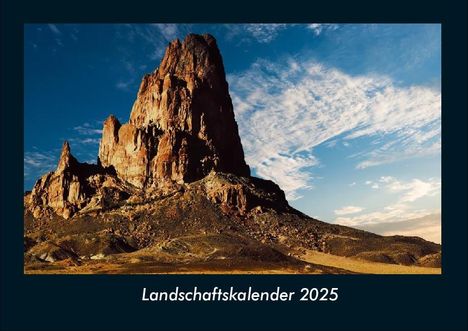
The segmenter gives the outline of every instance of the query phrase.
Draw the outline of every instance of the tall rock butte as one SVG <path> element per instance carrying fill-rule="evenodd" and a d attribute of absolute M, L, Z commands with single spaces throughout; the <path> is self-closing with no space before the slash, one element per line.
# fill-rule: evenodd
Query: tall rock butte
<path fill-rule="evenodd" d="M 37 181 L 30 194 L 25 194 L 25 206 L 37 219 L 53 213 L 68 219 L 78 212 L 106 208 L 129 198 L 146 200 L 153 196 L 176 190 L 185 185 L 204 178 L 211 173 L 231 174 L 240 178 L 250 178 L 250 170 L 245 160 L 226 80 L 222 58 L 214 36 L 189 34 L 182 43 L 177 39 L 169 44 L 159 67 L 153 73 L 145 75 L 141 83 L 128 123 L 121 124 L 113 114 L 105 120 L 100 145 L 97 165 L 78 162 L 72 155 L 68 142 L 64 143 L 57 169 L 44 175 Z M 238 183 L 233 185 L 209 186 L 204 194 L 214 201 L 228 203 L 243 211 L 252 204 L 247 201 L 248 190 Z M 279 197 L 278 205 L 287 205 L 283 192 L 272 182 L 273 191 L 266 194 L 272 199 Z"/>
<path fill-rule="evenodd" d="M 201 35 L 189 34 L 182 43 L 177 39 L 169 44 L 159 67 L 153 73 L 145 75 L 141 83 L 128 123 L 121 125 L 115 116 L 110 116 L 104 123 L 103 134 L 99 149 L 99 164 L 105 168 L 113 167 L 119 178 L 139 188 L 158 187 L 172 182 L 187 183 L 203 178 L 213 170 L 243 176 L 250 176 L 250 170 L 244 159 L 244 155 L 235 120 L 232 103 L 228 90 L 222 58 L 214 38 L 210 35 Z"/>

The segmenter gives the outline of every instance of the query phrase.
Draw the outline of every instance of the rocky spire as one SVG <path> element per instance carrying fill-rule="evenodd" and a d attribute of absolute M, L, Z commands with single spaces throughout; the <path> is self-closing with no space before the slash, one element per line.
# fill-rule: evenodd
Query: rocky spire
<path fill-rule="evenodd" d="M 60 173 L 71 167 L 75 166 L 78 162 L 73 156 L 71 153 L 70 145 L 69 145 L 68 141 L 64 141 L 60 157 L 57 168 L 56 169 L 56 173 Z"/>
<path fill-rule="evenodd" d="M 158 186 L 168 182 L 191 182 L 204 177 L 212 170 L 243 176 L 250 176 L 250 171 L 245 160 L 226 80 L 222 58 L 215 39 L 210 35 L 201 35 L 189 34 L 182 43 L 177 39 L 169 44 L 159 67 L 152 73 L 144 76 L 131 112 L 129 123 L 122 125 L 112 116 L 105 121 L 99 153 L 99 161 L 105 167 L 113 167 L 120 178 L 138 187 Z"/>

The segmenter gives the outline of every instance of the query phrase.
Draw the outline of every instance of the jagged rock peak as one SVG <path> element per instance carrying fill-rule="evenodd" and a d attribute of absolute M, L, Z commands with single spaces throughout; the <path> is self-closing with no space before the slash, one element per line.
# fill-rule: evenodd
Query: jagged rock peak
<path fill-rule="evenodd" d="M 141 104 L 151 98 L 155 99 L 153 105 L 157 108 L 168 108 L 173 103 L 181 103 L 181 114 L 177 112 L 172 115 L 181 115 L 185 114 L 183 107 L 188 105 L 184 104 L 185 99 L 195 98 L 198 91 L 208 87 L 211 91 L 211 97 L 218 103 L 223 102 L 231 103 L 228 90 L 222 57 L 214 37 L 208 34 L 203 35 L 189 34 L 182 43 L 177 39 L 169 44 L 159 67 L 152 73 L 144 76 L 138 92 L 138 97 L 133 107 L 129 122 L 139 127 L 153 123 L 164 129 L 170 128 L 170 123 L 165 122 L 162 118 L 164 114 L 155 112 Z M 184 123 L 186 129 L 197 129 L 191 127 L 191 123 Z M 174 123 L 176 127 L 180 123 Z M 178 93 L 170 93 L 173 91 Z"/>
<path fill-rule="evenodd" d="M 104 121 L 104 126 L 120 127 L 121 124 L 120 123 L 118 119 L 112 114 Z"/>
<path fill-rule="evenodd" d="M 73 156 L 71 153 L 70 145 L 69 145 L 68 141 L 64 141 L 62 148 L 61 153 L 59 160 L 58 165 L 56 169 L 56 173 L 59 173 L 64 171 L 78 164 L 78 162 Z"/>
<path fill-rule="evenodd" d="M 206 80 L 214 86 L 226 83 L 224 68 L 221 55 L 214 37 L 208 34 L 201 35 L 193 34 L 189 34 L 182 43 L 177 39 L 170 43 L 161 62 L 160 67 L 154 72 L 158 74 L 160 79 L 164 79 L 168 75 L 172 75 L 184 79 L 189 75 L 193 75 L 202 80 Z"/>
<path fill-rule="evenodd" d="M 190 34 L 182 42 L 175 40 L 169 44 L 159 67 L 152 73 L 144 76 L 127 124 L 121 125 L 115 117 L 109 117 L 105 122 L 99 152 L 99 163 L 105 167 L 113 167 L 119 177 L 137 187 L 159 186 L 165 182 L 190 182 L 203 178 L 213 170 L 243 176 L 250 176 L 250 169 L 246 164 L 226 80 L 222 58 L 214 37 L 210 35 L 200 35 Z"/>

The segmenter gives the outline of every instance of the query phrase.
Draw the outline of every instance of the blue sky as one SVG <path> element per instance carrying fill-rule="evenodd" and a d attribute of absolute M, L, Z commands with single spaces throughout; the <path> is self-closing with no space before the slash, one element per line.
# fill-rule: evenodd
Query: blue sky
<path fill-rule="evenodd" d="M 218 24 L 214 25 L 174 24 L 65 24 L 25 25 L 24 51 L 25 111 L 25 190 L 30 189 L 40 175 L 55 168 L 63 140 L 69 140 L 73 152 L 80 161 L 96 162 L 102 120 L 113 113 L 123 122 L 127 122 L 142 75 L 157 68 L 168 42 L 175 38 L 183 38 L 188 33 L 210 33 L 215 36 L 223 56 L 228 81 L 247 161 L 256 176 L 274 180 L 284 189 L 291 204 L 301 211 L 325 221 L 358 227 L 384 234 L 417 235 L 440 242 L 441 171 L 441 26 L 436 24 Z"/>

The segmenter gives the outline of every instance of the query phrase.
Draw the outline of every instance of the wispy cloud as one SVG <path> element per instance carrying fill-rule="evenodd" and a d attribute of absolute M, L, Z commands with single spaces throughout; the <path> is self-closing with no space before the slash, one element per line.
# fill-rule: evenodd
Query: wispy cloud
<path fill-rule="evenodd" d="M 53 24 L 48 24 L 48 26 L 50 30 L 51 31 L 55 34 L 59 36 L 62 34 L 60 30 L 58 29 L 57 25 Z"/>
<path fill-rule="evenodd" d="M 80 31 L 77 26 L 74 26 L 71 30 L 70 35 L 69 33 L 70 38 L 76 42 L 79 40 L 78 36 L 80 32 Z"/>
<path fill-rule="evenodd" d="M 360 212 L 364 210 L 364 208 L 356 206 L 346 206 L 341 208 L 333 211 L 337 215 L 343 215 L 354 214 Z"/>
<path fill-rule="evenodd" d="M 426 196 L 434 196 L 440 194 L 441 188 L 441 183 L 440 179 L 432 178 L 426 181 L 421 180 L 416 178 L 406 182 L 400 181 L 395 178 L 389 176 L 381 177 L 380 181 L 385 184 L 385 188 L 392 192 L 403 193 L 398 202 L 403 203 L 412 202 Z"/>
<path fill-rule="evenodd" d="M 27 187 L 31 187 L 36 180 L 46 173 L 55 169 L 60 155 L 62 143 L 66 140 L 70 142 L 72 154 L 80 161 L 85 160 L 89 163 L 95 163 L 96 159 L 97 151 L 102 132 L 102 126 L 103 122 L 100 120 L 95 120 L 82 123 L 68 129 L 68 134 L 64 137 L 62 137 L 56 141 L 56 147 L 50 150 L 42 150 L 35 147 L 31 150 L 24 152 L 24 176 Z"/>
<path fill-rule="evenodd" d="M 46 152 L 37 150 L 25 152 L 24 157 L 24 178 L 30 178 L 35 179 L 46 173 L 55 169 L 57 162 L 58 158 L 56 154 L 57 151 L 50 151 Z"/>
<path fill-rule="evenodd" d="M 132 44 L 133 43 L 140 45 L 151 60 L 159 59 L 163 54 L 168 42 L 169 42 L 176 38 L 183 38 L 186 34 L 190 32 L 191 24 L 125 24 L 123 25 L 116 25 L 116 35 L 118 39 L 123 39 L 124 42 Z M 125 59 L 128 61 L 129 57 L 126 53 L 129 50 L 125 50 Z"/>
<path fill-rule="evenodd" d="M 418 236 L 430 241 L 437 243 L 441 243 L 441 213 L 435 213 L 433 214 L 429 214 L 425 216 L 397 222 L 386 222 L 374 224 L 357 225 L 358 228 L 375 233 L 388 236 L 393 235 Z"/>
<path fill-rule="evenodd" d="M 62 31 L 54 24 L 48 24 L 48 27 L 55 37 L 55 42 L 58 46 L 63 47 L 64 45 L 62 41 L 62 36 L 63 38 Z M 56 52 L 56 49 L 55 50 Z"/>
<path fill-rule="evenodd" d="M 54 160 L 55 160 L 53 156 L 39 152 L 26 152 L 24 158 L 24 163 L 29 166 L 39 168 L 45 167 L 49 167 L 53 164 Z"/>
<path fill-rule="evenodd" d="M 226 37 L 229 39 L 235 38 L 239 38 L 241 42 L 254 41 L 261 43 L 268 43 L 274 40 L 282 30 L 283 30 L 292 25 L 284 24 L 227 24 L 223 26 L 226 30 Z"/>
<path fill-rule="evenodd" d="M 433 197 L 441 194 L 441 179 L 431 178 L 427 180 L 423 180 L 416 178 L 406 181 L 399 180 L 393 177 L 387 176 L 382 176 L 378 181 L 368 181 L 372 186 L 378 182 L 381 184 L 380 189 L 385 190 L 386 193 L 398 194 L 393 203 L 389 204 L 381 210 L 355 216 L 351 217 L 338 217 L 335 222 L 343 225 L 352 226 L 361 226 L 365 225 L 405 221 L 406 220 L 425 216 L 435 212 L 434 210 L 416 208 L 412 203 L 420 199 L 428 197 Z"/>
<path fill-rule="evenodd" d="M 102 132 L 102 128 L 103 122 L 98 120 L 91 122 L 86 122 L 80 125 L 76 126 L 72 128 L 73 133 L 67 140 L 80 149 L 80 145 L 99 145 Z"/>
<path fill-rule="evenodd" d="M 380 188 L 379 183 L 368 180 L 368 181 L 365 182 L 365 185 L 367 185 L 371 187 L 373 189 L 378 189 Z"/>
<path fill-rule="evenodd" d="M 135 83 L 139 82 L 151 62 L 159 61 L 162 56 L 169 42 L 176 38 L 183 38 L 190 30 L 191 25 L 187 24 L 119 24 L 115 26 L 115 33 L 116 41 L 121 45 L 118 47 L 119 69 L 118 67 L 119 76 L 115 83 L 115 87 L 120 90 L 127 92 L 133 92 L 138 87 Z"/>
<path fill-rule="evenodd" d="M 95 126 L 87 122 L 86 122 L 81 125 L 77 126 L 74 127 L 73 130 L 82 135 L 98 135 L 102 134 L 102 124 L 101 122 L 97 122 Z"/>
<path fill-rule="evenodd" d="M 70 138 L 67 140 L 71 143 L 75 143 L 75 146 L 81 144 L 82 144 L 89 145 L 87 144 L 98 145 L 100 142 L 100 138 L 90 138 L 76 137 L 72 137 L 74 138 Z"/>
<path fill-rule="evenodd" d="M 132 91 L 131 87 L 134 85 L 132 84 L 136 81 L 133 79 L 128 79 L 130 80 L 122 81 L 123 80 L 118 81 L 115 85 L 116 88 L 123 91 L 128 92 Z"/>
<path fill-rule="evenodd" d="M 434 212 L 433 210 L 421 209 L 412 209 L 409 205 L 405 204 L 394 204 L 386 207 L 381 210 L 356 216 L 350 217 L 339 217 L 335 219 L 334 223 L 335 223 L 347 226 L 353 226 L 353 227 L 366 225 L 375 224 L 394 222 L 398 222 L 421 217 L 428 215 Z"/>
<path fill-rule="evenodd" d="M 331 140 L 326 142 L 325 145 L 328 148 L 332 148 L 336 146 L 338 142 L 338 140 L 337 139 L 333 139 Z"/>
<path fill-rule="evenodd" d="M 138 76 L 140 72 L 143 65 L 139 65 L 128 58 L 124 53 L 123 58 L 120 62 L 122 66 L 122 70 L 120 74 L 121 76 L 125 76 L 125 78 L 121 78 L 116 82 L 115 87 L 120 90 L 127 92 L 134 92 L 135 84 L 136 80 L 142 78 Z"/>
<path fill-rule="evenodd" d="M 78 37 L 80 33 L 79 25 L 75 24 L 44 24 L 35 28 L 36 34 L 31 34 L 27 37 L 31 40 L 30 44 L 35 50 L 42 49 L 41 47 L 44 43 L 48 43 L 49 38 L 54 41 L 57 47 L 53 47 L 49 44 L 44 48 L 56 55 L 60 48 L 66 47 L 69 43 L 71 41 L 77 42 L 79 39 Z"/>
<path fill-rule="evenodd" d="M 318 36 L 324 32 L 327 31 L 332 31 L 338 29 L 339 26 L 336 24 L 323 24 L 311 23 L 313 24 L 308 24 L 307 27 L 310 30 L 317 36 Z"/>
<path fill-rule="evenodd" d="M 248 24 L 245 28 L 247 32 L 251 34 L 258 42 L 263 43 L 267 43 L 275 39 L 278 34 L 281 30 L 283 30 L 288 26 L 285 24 Z"/>
<path fill-rule="evenodd" d="M 313 61 L 298 62 L 292 57 L 276 63 L 259 60 L 247 70 L 228 77 L 247 160 L 260 176 L 277 181 L 286 191 L 289 199 L 298 197 L 298 189 L 311 187 L 310 168 L 320 163 L 313 154 L 313 148 L 324 142 L 342 137 L 347 141 L 366 138 L 371 140 L 370 147 L 353 156 L 357 161 L 356 167 L 360 169 L 394 161 L 403 158 L 416 157 L 440 152 L 440 108 L 441 96 L 439 91 L 420 86 L 398 87 L 386 76 L 351 76 L 340 71 Z"/>
<path fill-rule="evenodd" d="M 269 43 L 276 39 L 280 33 L 289 28 L 296 27 L 298 24 L 279 24 L 271 23 L 267 24 L 261 23 L 263 24 L 229 24 L 223 25 L 227 31 L 226 34 L 227 39 L 237 38 L 242 42 L 246 42 L 255 41 L 259 43 Z M 325 32 L 335 30 L 339 28 L 339 25 L 335 24 L 303 24 L 301 26 L 313 32 L 317 36 Z"/>
<path fill-rule="evenodd" d="M 151 26 L 155 27 L 162 35 L 166 40 L 166 41 L 170 41 L 178 37 L 179 35 L 179 29 L 177 24 L 152 24 Z"/>
<path fill-rule="evenodd" d="M 46 151 L 35 148 L 31 151 L 25 151 L 24 156 L 24 177 L 26 185 L 29 189 L 32 188 L 33 184 L 43 175 L 51 171 L 54 171 L 57 165 L 59 157 L 60 156 L 61 143 L 65 140 L 69 141 L 71 145 L 72 153 L 80 162 L 96 163 L 97 148 L 99 144 L 100 138 L 75 136 L 76 137 L 71 137 L 57 141 L 57 146 L 60 146 L 59 148 L 55 148 L 51 150 Z"/>
<path fill-rule="evenodd" d="M 80 157 L 89 159 L 89 153 L 93 148 L 98 146 L 101 139 L 103 121 L 97 121 L 86 122 L 71 128 L 72 133 L 66 138 L 61 140 L 68 140 L 73 148 L 73 153 L 77 153 Z M 90 147 L 92 148 L 90 151 Z"/>
<path fill-rule="evenodd" d="M 265 158 L 259 163 L 255 167 L 256 174 L 263 178 L 272 179 L 277 179 L 280 184 L 280 186 L 287 194 L 289 200 L 298 200 L 301 196 L 297 191 L 312 188 L 311 179 L 311 174 L 302 170 L 319 164 L 313 155 L 301 155 L 297 154 L 293 155 L 283 155 L 271 149 L 269 152 L 265 151 Z M 267 152 L 269 156 L 266 156 Z"/>

